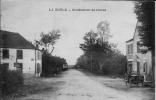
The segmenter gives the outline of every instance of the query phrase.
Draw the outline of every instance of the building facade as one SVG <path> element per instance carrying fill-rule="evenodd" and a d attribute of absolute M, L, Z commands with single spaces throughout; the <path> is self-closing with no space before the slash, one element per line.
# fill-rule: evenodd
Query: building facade
<path fill-rule="evenodd" d="M 0 37 L 2 41 L 2 43 L 0 45 L 0 63 L 5 66 L 10 70 L 15 70 L 19 71 L 23 73 L 27 73 L 32 74 L 37 76 L 41 76 L 40 75 L 42 71 L 42 52 L 38 49 L 32 44 L 20 35 L 20 34 L 1 30 Z"/>
<path fill-rule="evenodd" d="M 152 56 L 150 51 L 145 52 L 147 53 L 143 53 L 140 51 L 147 48 L 145 47 L 140 46 L 141 44 L 140 35 L 139 37 L 138 29 L 139 23 L 137 23 L 133 38 L 127 41 L 126 42 L 126 48 L 127 64 L 127 73 L 130 74 L 134 73 L 136 74 L 140 74 L 144 76 L 144 80 L 147 81 L 152 81 L 152 62 L 151 58 L 152 60 L 151 56 Z"/>

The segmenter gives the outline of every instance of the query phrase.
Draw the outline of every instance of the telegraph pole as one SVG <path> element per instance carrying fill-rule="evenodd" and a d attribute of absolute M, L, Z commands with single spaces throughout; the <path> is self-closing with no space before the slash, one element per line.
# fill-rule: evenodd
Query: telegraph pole
<path fill-rule="evenodd" d="M 92 49 L 91 49 L 91 72 L 94 70 L 92 68 L 94 67 L 92 66 Z M 92 47 L 91 47 L 92 48 Z"/>
<path fill-rule="evenodd" d="M 0 63 L 1 65 L 2 54 L 2 50 L 0 46 Z M 2 34 L 0 33 L 1 36 L 0 37 L 1 37 L 0 40 L 2 47 L 3 45 L 3 43 Z M 1 32 L 1 28 L 0 30 Z M 0 27 L 1 27 L 1 26 L 0 25 Z"/>
<path fill-rule="evenodd" d="M 90 33 L 90 40 L 91 50 L 91 54 L 90 52 L 91 56 L 90 54 L 91 62 L 91 69 L 90 69 L 92 73 L 92 67 L 93 69 L 92 62 L 92 46 L 91 41 L 92 43 L 91 39 L 92 37 Z"/>
<path fill-rule="evenodd" d="M 1 66 L 1 62 L 2 56 L 1 58 L 2 53 L 1 52 L 1 47 L 0 50 L 0 64 Z"/>

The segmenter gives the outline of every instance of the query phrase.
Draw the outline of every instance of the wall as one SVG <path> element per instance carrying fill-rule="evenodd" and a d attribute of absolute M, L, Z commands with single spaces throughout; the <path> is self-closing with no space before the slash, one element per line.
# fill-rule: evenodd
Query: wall
<path fill-rule="evenodd" d="M 131 44 L 133 44 L 133 52 L 132 54 L 128 54 L 126 51 L 127 59 L 127 61 L 132 61 L 132 72 L 137 73 L 137 62 L 141 63 L 140 64 L 140 74 L 145 75 L 147 79 L 147 80 L 151 80 L 152 74 L 152 62 L 151 57 L 151 53 L 149 50 L 147 53 L 143 54 L 141 52 L 137 52 L 137 42 L 141 41 L 140 40 L 140 38 L 137 27 L 139 26 L 139 24 L 138 22 L 135 30 L 134 36 L 132 41 L 126 42 L 126 47 Z M 144 65 L 145 61 L 147 64 L 147 74 L 144 70 Z M 127 67 L 128 69 L 128 65 L 127 63 Z M 126 50 L 127 52 L 127 47 Z"/>
<path fill-rule="evenodd" d="M 33 49 L 22 49 L 23 51 L 23 59 L 18 59 L 17 62 L 19 63 L 23 63 L 23 73 L 26 73 L 35 74 L 35 50 Z M 21 50 L 19 49 L 15 49 L 9 48 L 9 59 L 2 59 L 2 56 L 1 59 L 1 63 L 9 63 L 9 69 L 12 70 L 16 70 L 16 67 L 14 67 L 14 64 L 16 61 L 17 50 Z"/>
<path fill-rule="evenodd" d="M 151 71 L 152 67 L 151 63 L 152 65 L 151 58 L 151 53 L 149 50 L 147 53 L 143 54 L 141 52 L 137 52 L 137 42 L 140 41 L 140 37 L 137 28 L 136 31 L 134 35 L 133 44 L 133 53 L 134 51 L 133 56 L 133 68 L 134 72 L 137 72 L 137 62 L 141 63 L 140 64 L 140 74 L 146 75 L 145 74 L 144 70 L 143 72 L 144 67 L 144 63 L 147 62 L 147 72 L 146 76 L 147 76 L 150 81 L 151 79 L 150 80 L 151 75 Z"/>
<path fill-rule="evenodd" d="M 42 52 L 38 50 L 36 50 L 36 56 L 35 60 L 36 58 L 36 63 L 35 70 L 36 76 L 40 76 L 40 75 L 42 71 Z M 38 66 L 38 64 L 40 68 L 39 69 L 37 68 Z"/>
<path fill-rule="evenodd" d="M 126 42 L 126 51 L 127 59 L 128 61 L 132 61 L 133 59 L 133 49 L 130 54 L 129 52 L 128 54 L 128 45 L 133 45 L 133 40 L 130 40 L 132 41 Z M 133 47 L 132 46 L 132 48 L 133 48 Z"/>

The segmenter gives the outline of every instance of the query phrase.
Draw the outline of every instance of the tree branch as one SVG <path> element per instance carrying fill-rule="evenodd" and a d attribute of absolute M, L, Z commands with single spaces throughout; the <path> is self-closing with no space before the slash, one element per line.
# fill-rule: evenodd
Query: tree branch
<path fill-rule="evenodd" d="M 50 53 L 51 55 L 54 49 L 54 46 L 51 47 L 53 47 L 51 52 Z"/>

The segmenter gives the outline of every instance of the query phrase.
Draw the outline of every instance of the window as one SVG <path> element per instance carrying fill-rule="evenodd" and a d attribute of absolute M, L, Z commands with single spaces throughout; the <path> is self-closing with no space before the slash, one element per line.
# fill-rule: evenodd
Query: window
<path fill-rule="evenodd" d="M 140 62 L 137 62 L 137 74 L 140 74 Z"/>
<path fill-rule="evenodd" d="M 3 63 L 3 66 L 6 67 L 7 70 L 9 67 L 9 63 Z"/>
<path fill-rule="evenodd" d="M 133 44 L 131 44 L 131 54 L 133 54 Z"/>
<path fill-rule="evenodd" d="M 130 48 L 129 50 L 130 46 L 131 45 L 127 45 L 127 54 L 130 54 L 130 50 L 129 52 Z"/>
<path fill-rule="evenodd" d="M 138 52 L 142 51 L 140 49 L 140 42 L 138 40 L 137 45 L 137 52 Z"/>
<path fill-rule="evenodd" d="M 132 61 L 129 61 L 128 64 L 127 73 L 130 74 L 131 74 L 133 70 L 132 65 Z"/>
<path fill-rule="evenodd" d="M 37 51 L 37 58 L 39 61 L 40 57 L 40 53 L 41 52 Z"/>
<path fill-rule="evenodd" d="M 21 63 L 14 63 L 14 67 L 15 66 L 17 71 L 22 72 L 23 70 L 23 64 Z"/>
<path fill-rule="evenodd" d="M 133 44 L 129 44 L 127 47 L 127 52 L 128 54 L 132 54 L 133 52 Z"/>
<path fill-rule="evenodd" d="M 147 62 L 144 63 L 143 72 L 145 72 L 147 75 Z"/>
<path fill-rule="evenodd" d="M 39 51 L 37 51 L 37 60 L 41 60 L 42 56 L 42 53 Z"/>
<path fill-rule="evenodd" d="M 9 50 L 7 49 L 3 49 L 3 56 L 4 60 L 5 58 L 9 58 Z"/>
<path fill-rule="evenodd" d="M 17 50 L 17 59 L 23 59 L 23 51 L 21 50 Z"/>
<path fill-rule="evenodd" d="M 129 54 L 129 45 L 127 45 L 127 54 Z"/>
<path fill-rule="evenodd" d="M 40 73 L 40 64 L 38 62 L 36 68 L 37 66 L 36 70 L 36 73 Z"/>

